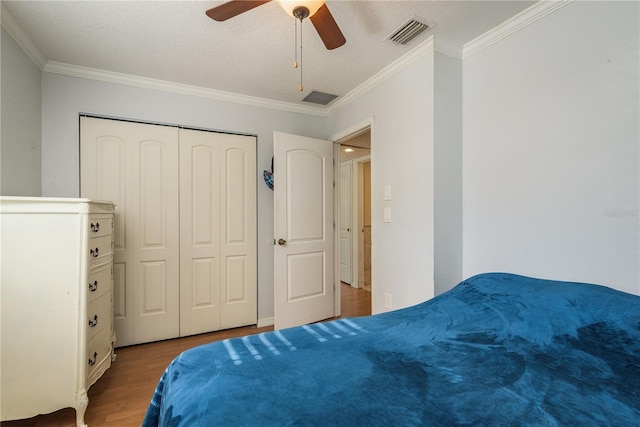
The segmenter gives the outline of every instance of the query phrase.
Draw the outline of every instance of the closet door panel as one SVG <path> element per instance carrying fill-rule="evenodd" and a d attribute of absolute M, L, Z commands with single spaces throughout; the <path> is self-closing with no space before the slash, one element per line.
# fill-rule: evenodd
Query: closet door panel
<path fill-rule="evenodd" d="M 180 206 L 181 210 L 180 239 L 180 275 L 181 279 L 180 300 L 180 335 L 185 336 L 220 329 L 220 157 L 220 148 L 212 139 L 214 133 L 181 129 L 180 134 Z"/>
<path fill-rule="evenodd" d="M 131 269 L 127 268 L 128 261 L 127 248 L 127 230 L 131 215 L 126 208 L 132 204 L 132 194 L 130 187 L 132 176 L 132 146 L 133 131 L 131 123 L 87 117 L 80 117 L 80 143 L 81 197 L 90 199 L 111 201 L 115 204 L 113 284 L 114 322 L 118 346 L 134 343 L 133 330 L 133 288 L 127 284 L 134 282 L 130 275 Z"/>
<path fill-rule="evenodd" d="M 127 235 L 133 248 L 130 252 L 133 285 L 134 339 L 136 343 L 141 343 L 177 337 L 179 333 L 179 236 L 178 165 L 176 161 L 178 154 L 178 128 L 171 127 L 132 123 L 133 133 L 133 178 L 131 187 L 133 204 L 129 210 L 131 220 Z"/>
<path fill-rule="evenodd" d="M 225 303 L 245 303 L 249 297 L 248 293 L 249 289 L 248 276 L 249 270 L 247 265 L 248 261 L 247 256 L 227 256 L 225 268 L 226 275 L 225 286 L 226 296 Z"/>
<path fill-rule="evenodd" d="M 221 252 L 224 259 L 222 275 L 221 317 L 223 329 L 257 322 L 257 233 L 256 182 L 256 157 L 255 138 L 244 136 L 227 137 L 221 144 L 224 148 L 223 162 L 221 168 L 223 172 L 222 187 L 222 221 Z"/>
<path fill-rule="evenodd" d="M 241 149 L 237 148 L 230 148 L 226 150 L 224 170 L 225 172 L 225 205 L 226 210 L 225 233 L 226 237 L 225 241 L 227 245 L 246 245 L 248 237 L 247 222 L 247 201 L 249 186 L 247 172 L 248 153 Z"/>
<path fill-rule="evenodd" d="M 214 307 L 218 305 L 217 300 L 218 285 L 219 270 L 217 260 L 213 258 L 192 259 L 192 297 L 191 306 L 195 309 L 210 307 Z"/>
<path fill-rule="evenodd" d="M 113 272 L 114 288 L 113 298 L 114 314 L 114 328 L 116 331 L 118 345 L 123 345 L 120 343 L 127 341 L 131 344 L 132 338 L 132 326 L 124 327 L 122 325 L 127 317 L 127 300 L 125 283 L 126 285 L 126 263 L 122 262 L 117 264 L 114 262 Z"/>

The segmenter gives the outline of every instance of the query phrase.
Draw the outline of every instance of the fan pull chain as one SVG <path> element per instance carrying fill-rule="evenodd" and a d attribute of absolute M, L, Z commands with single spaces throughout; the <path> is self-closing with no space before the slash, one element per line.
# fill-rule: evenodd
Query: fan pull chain
<path fill-rule="evenodd" d="M 294 22 L 294 35 L 295 45 L 294 50 L 295 56 L 294 65 L 294 69 L 298 69 L 298 56 L 297 58 L 298 52 L 298 36 L 297 23 L 297 19 L 295 19 Z"/>
<path fill-rule="evenodd" d="M 295 52 L 294 69 L 300 68 L 300 84 L 299 89 L 302 93 L 303 89 L 302 64 L 302 36 L 303 30 L 302 25 L 303 19 L 309 15 L 307 7 L 299 7 L 294 10 L 295 24 L 294 28 L 295 36 Z M 301 21 L 300 22 L 300 28 L 299 35 L 300 39 L 299 50 L 300 51 L 299 56 L 300 61 L 298 61 L 298 29 L 297 20 Z"/>
<path fill-rule="evenodd" d="M 302 92 L 303 90 L 302 68 L 302 52 L 303 48 L 302 33 L 303 35 L 302 26 L 302 19 L 299 21 L 301 22 L 300 29 L 300 82 L 299 91 Z"/>

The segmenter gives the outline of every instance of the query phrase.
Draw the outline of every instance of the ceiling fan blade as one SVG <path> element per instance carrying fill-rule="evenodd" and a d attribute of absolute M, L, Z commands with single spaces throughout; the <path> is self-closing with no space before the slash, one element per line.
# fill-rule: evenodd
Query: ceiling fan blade
<path fill-rule="evenodd" d="M 268 2 L 272 0 L 232 0 L 210 9 L 206 11 L 206 15 L 217 21 L 223 21 L 236 16 Z"/>
<path fill-rule="evenodd" d="M 324 43 L 327 49 L 331 50 L 339 47 L 345 44 L 346 40 L 326 4 L 323 5 L 315 14 L 310 17 L 310 19 Z"/>

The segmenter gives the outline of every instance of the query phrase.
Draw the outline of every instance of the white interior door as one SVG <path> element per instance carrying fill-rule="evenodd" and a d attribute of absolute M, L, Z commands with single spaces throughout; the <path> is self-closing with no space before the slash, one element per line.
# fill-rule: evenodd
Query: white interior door
<path fill-rule="evenodd" d="M 275 132 L 274 137 L 274 245 L 275 328 L 280 329 L 322 320 L 334 316 L 333 193 L 333 144 L 328 141 Z"/>
<path fill-rule="evenodd" d="M 340 281 L 351 285 L 353 281 L 352 276 L 352 237 L 353 233 L 352 214 L 352 161 L 346 161 L 341 163 L 340 174 L 340 204 L 339 208 L 340 216 L 340 242 L 339 246 L 340 274 Z"/>

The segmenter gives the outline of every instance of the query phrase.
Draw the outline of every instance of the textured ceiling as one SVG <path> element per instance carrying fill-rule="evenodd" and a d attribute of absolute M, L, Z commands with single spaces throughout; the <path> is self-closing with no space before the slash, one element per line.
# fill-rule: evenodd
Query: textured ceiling
<path fill-rule="evenodd" d="M 276 2 L 271 2 L 224 22 L 213 21 L 204 14 L 206 10 L 223 2 L 202 1 L 2 1 L 16 23 L 45 58 L 49 61 L 162 80 L 216 90 L 298 104 L 312 90 L 343 96 L 404 55 L 431 35 L 451 46 L 460 47 L 535 3 L 527 1 L 328 1 L 328 6 L 347 40 L 346 45 L 331 51 L 326 50 L 310 22 L 303 22 L 303 49 L 302 66 L 304 91 L 299 91 L 300 71 L 294 69 L 294 19 L 285 14 Z M 434 26 L 405 46 L 397 46 L 384 38 L 414 15 Z"/>

